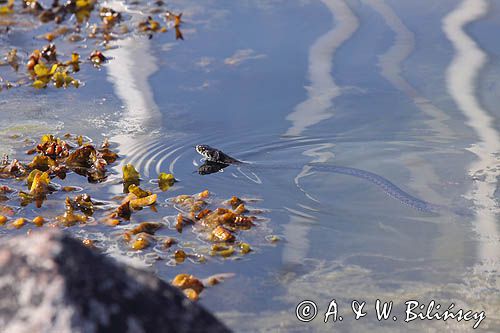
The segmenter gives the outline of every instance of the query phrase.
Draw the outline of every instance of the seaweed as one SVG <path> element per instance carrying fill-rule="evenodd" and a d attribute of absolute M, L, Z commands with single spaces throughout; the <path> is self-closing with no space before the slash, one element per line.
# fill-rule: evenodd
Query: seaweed
<path fill-rule="evenodd" d="M 47 172 L 40 172 L 39 170 L 35 170 L 31 173 L 35 172 L 32 179 L 31 184 L 27 183 L 30 189 L 29 195 L 29 199 L 36 202 L 37 209 L 41 207 L 50 189 L 49 188 L 50 178 Z"/>
<path fill-rule="evenodd" d="M 107 57 L 104 56 L 101 51 L 95 50 L 90 54 L 90 55 L 88 59 L 92 62 L 95 67 L 98 67 L 104 63 L 108 60 Z"/>
<path fill-rule="evenodd" d="M 83 213 L 88 216 L 92 216 L 93 215 L 95 210 L 94 208 L 94 204 L 92 200 L 88 194 L 79 194 L 81 195 L 77 195 L 72 201 L 68 196 L 66 200 L 66 201 L 73 209 L 74 210 L 79 210 Z"/>
<path fill-rule="evenodd" d="M 122 17 L 120 13 L 110 8 L 105 7 L 101 7 L 99 11 L 99 15 L 105 27 L 108 29 L 112 28 L 115 24 L 121 21 Z"/>
<path fill-rule="evenodd" d="M 143 222 L 138 225 L 129 231 L 133 234 L 144 233 L 146 233 L 152 235 L 154 235 L 156 231 L 160 229 L 162 226 L 162 224 L 154 222 Z"/>
<path fill-rule="evenodd" d="M 130 184 L 128 188 L 128 192 L 134 194 L 136 197 L 141 198 L 147 197 L 153 194 L 152 193 L 151 191 L 146 191 L 142 189 L 138 186 L 134 184 Z"/>
<path fill-rule="evenodd" d="M 140 233 L 138 234 L 137 234 L 131 246 L 132 249 L 135 250 L 141 250 L 149 246 L 151 242 L 151 237 L 149 234 L 145 233 Z"/>
<path fill-rule="evenodd" d="M 232 242 L 235 240 L 235 236 L 231 233 L 231 231 L 224 227 L 220 225 L 219 224 L 212 232 L 212 236 L 214 240 L 219 241 L 228 242 Z"/>
<path fill-rule="evenodd" d="M 14 5 L 14 0 L 8 0 L 8 1 L 7 5 L 3 6 L 0 6 L 0 15 L 9 15 L 14 13 L 14 9 L 13 11 Z"/>
<path fill-rule="evenodd" d="M 77 149 L 68 156 L 66 160 L 66 166 L 80 175 L 87 176 L 88 181 L 93 183 L 98 182 L 103 182 L 106 178 L 106 167 L 108 163 L 101 153 L 91 144 L 86 144 Z"/>
<path fill-rule="evenodd" d="M 132 164 L 127 164 L 122 167 L 123 177 L 123 182 L 126 184 L 135 185 L 139 185 L 140 179 L 140 175 L 139 173 Z M 127 189 L 129 188 L 127 185 Z"/>
<path fill-rule="evenodd" d="M 176 182 L 173 174 L 161 173 L 158 177 L 158 187 L 148 187 L 153 180 L 140 186 L 141 176 L 132 164 L 124 164 L 121 176 L 126 194 L 121 194 L 106 201 L 96 200 L 88 194 L 94 185 L 79 187 L 67 183 L 59 185 L 52 182 L 56 177 L 63 179 L 67 172 L 74 171 L 70 179 L 82 175 L 91 183 L 98 181 L 106 182 L 101 186 L 117 184 L 121 175 L 115 174 L 116 178 L 106 183 L 107 167 L 118 159 L 118 155 L 111 149 L 107 139 L 99 146 L 92 144 L 90 139 L 80 135 L 66 134 L 60 137 L 52 134 L 45 134 L 31 147 L 25 147 L 32 156 L 24 163 L 4 155 L 0 163 L 0 176 L 7 182 L 12 182 L 13 186 L 0 185 L 0 224 L 8 228 L 27 229 L 50 227 L 71 228 L 91 228 L 96 225 L 108 228 L 124 225 L 116 228 L 120 248 L 132 255 L 157 260 L 168 260 L 168 264 L 175 265 L 201 264 L 216 260 L 228 260 L 225 258 L 239 258 L 252 253 L 252 247 L 241 239 L 244 232 L 256 226 L 259 219 L 250 214 L 257 214 L 245 201 L 235 196 L 223 201 L 206 189 L 196 194 L 182 194 L 169 199 L 163 204 L 165 193 Z M 173 280 L 189 299 L 197 300 L 205 287 L 204 281 L 189 275 L 180 275 Z M 155 220 L 155 212 L 162 212 L 169 205 L 179 211 L 173 223 L 170 216 L 162 221 Z M 177 240 L 171 237 L 174 228 L 179 232 L 184 231 L 183 239 L 192 236 L 201 242 L 195 243 L 181 239 Z M 86 233 L 82 242 L 87 246 L 101 249 L 105 242 L 95 245 L 100 240 L 90 239 Z M 144 211 L 149 206 L 153 218 L 144 223 Z M 43 210 L 21 208 L 33 202 L 40 208 L 45 201 Z M 15 179 L 20 180 L 28 190 L 18 190 Z M 211 278 L 209 285 L 218 283 L 218 278 Z M 20 200 L 21 206 L 9 204 L 15 200 Z M 51 212 L 52 206 L 61 211 Z M 69 195 L 73 191 L 81 192 Z"/>
<path fill-rule="evenodd" d="M 45 222 L 45 220 L 42 216 L 38 216 L 33 219 L 32 223 L 38 227 L 42 227 Z"/>
<path fill-rule="evenodd" d="M 171 187 L 173 186 L 176 181 L 173 175 L 162 172 L 161 172 L 158 177 L 158 181 L 159 187 L 162 191 L 166 191 Z"/>
<path fill-rule="evenodd" d="M 28 170 L 27 166 L 26 166 L 21 163 L 16 159 L 15 159 L 11 161 L 2 161 L 2 165 L 0 167 L 0 178 L 18 178 L 23 177 L 27 175 Z"/>
<path fill-rule="evenodd" d="M 10 65 L 16 72 L 19 70 L 19 58 L 17 54 L 17 50 L 18 49 L 14 48 L 10 50 L 5 57 L 5 60 L 6 64 Z"/>
<path fill-rule="evenodd" d="M 73 204 L 70 198 L 66 196 L 65 206 L 66 208 L 64 214 L 56 217 L 56 221 L 61 225 L 67 227 L 72 226 L 78 223 L 86 223 L 88 219 L 86 215 L 78 214 L 74 212 L 74 209 Z"/>
<path fill-rule="evenodd" d="M 34 170 L 46 171 L 54 167 L 57 167 L 58 165 L 56 161 L 47 156 L 40 155 L 36 155 L 33 159 L 28 165 L 28 167 Z"/>
<path fill-rule="evenodd" d="M 139 31 L 146 32 L 155 32 L 162 31 L 160 32 L 165 32 L 168 30 L 164 27 L 161 27 L 160 23 L 152 18 L 150 15 L 146 20 L 139 22 L 138 26 L 139 30 Z"/>
<path fill-rule="evenodd" d="M 143 207 L 150 206 L 156 203 L 157 198 L 157 194 L 153 194 L 148 196 L 140 198 L 130 200 L 130 207 L 135 210 L 142 209 Z"/>
<path fill-rule="evenodd" d="M 182 13 L 177 14 L 159 7 L 154 12 L 162 14 L 157 16 L 163 19 L 166 24 L 162 24 L 157 18 L 136 13 L 131 15 L 145 18 L 134 27 L 127 25 L 130 14 L 121 13 L 100 3 L 96 0 L 68 0 L 64 2 L 54 1 L 50 7 L 40 1 L 32 0 L 23 0 L 21 9 L 13 0 L 8 0 L 8 4 L 0 6 L 0 16 L 5 17 L 0 23 L 7 33 L 19 26 L 29 26 L 35 29 L 41 25 L 53 25 L 48 32 L 35 38 L 49 41 L 47 45 L 33 51 L 30 55 L 26 65 L 27 71 L 22 78 L 14 82 L 4 81 L 0 89 L 24 86 L 27 79 L 31 79 L 33 88 L 42 89 L 51 86 L 58 88 L 81 87 L 81 82 L 73 75 L 80 71 L 80 55 L 74 51 L 78 49 L 93 49 L 87 45 L 78 44 L 73 51 L 71 58 L 61 62 L 54 40 L 66 36 L 66 40 L 72 43 L 95 40 L 95 45 L 101 45 L 108 49 L 108 43 L 112 40 L 126 36 L 130 33 L 146 34 L 150 39 L 155 33 L 166 32 L 173 27 L 177 41 L 185 38 L 180 29 L 182 22 Z M 10 65 L 15 72 L 19 71 L 21 60 L 19 55 L 29 53 L 27 49 L 20 52 L 14 48 L 5 55 L 5 64 Z M 94 67 L 99 67 L 109 60 L 100 50 L 94 50 L 90 53 L 85 55 Z M 23 18 L 29 15 L 36 19 Z"/>

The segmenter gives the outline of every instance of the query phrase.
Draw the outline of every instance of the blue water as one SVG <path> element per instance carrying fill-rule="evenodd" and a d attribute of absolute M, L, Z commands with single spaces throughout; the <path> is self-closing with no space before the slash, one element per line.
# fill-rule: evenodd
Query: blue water
<path fill-rule="evenodd" d="M 202 276 L 232 271 L 236 276 L 203 293 L 200 302 L 236 331 L 398 331 L 470 330 L 474 322 L 415 321 L 404 323 L 404 302 L 412 298 L 427 304 L 433 298 L 445 308 L 452 302 L 466 310 L 485 311 L 486 318 L 479 327 L 492 332 L 500 328 L 498 270 L 500 263 L 499 189 L 500 161 L 499 83 L 500 47 L 496 32 L 500 27 L 500 6 L 496 1 L 480 0 L 448 1 L 346 0 L 249 2 L 171 1 L 168 6 L 184 13 L 184 41 L 176 41 L 172 32 L 154 35 L 153 39 L 133 35 L 112 45 L 118 46 L 105 53 L 114 58 L 99 71 L 81 71 L 86 85 L 78 90 L 34 92 L 27 87 L 0 93 L 3 132 L 19 131 L 20 125 L 28 136 L 49 131 L 80 132 L 83 127 L 93 137 L 109 136 L 124 157 L 120 163 L 132 162 L 146 177 L 155 178 L 160 171 L 172 171 L 182 184 L 171 194 L 194 193 L 208 188 L 222 198 L 235 194 L 262 199 L 257 206 L 268 209 L 266 227 L 246 237 L 257 244 L 255 252 L 243 260 L 226 260 L 204 265 L 189 263 L 173 267 L 159 261 L 152 268 L 161 278 L 170 279 L 178 272 L 190 272 Z M 360 169 L 383 177 L 411 196 L 448 209 L 433 213 L 416 209 L 386 194 L 378 185 L 363 178 L 312 169 L 309 162 Z M 220 173 L 204 176 L 194 173 L 201 160 L 192 147 L 196 144 L 208 144 L 255 165 L 250 168 L 230 166 Z M 304 324 L 295 318 L 295 306 L 305 298 L 318 303 L 318 318 Z M 373 305 L 376 299 L 393 300 L 398 320 L 376 321 Z M 324 324 L 322 316 L 332 298 L 336 299 L 345 318 L 342 322 Z M 349 307 L 352 299 L 366 300 L 368 315 L 356 322 Z M 4 44 L 28 48 L 37 43 L 10 36 Z M 281 240 L 273 245 L 264 240 L 265 234 L 277 234 Z"/>

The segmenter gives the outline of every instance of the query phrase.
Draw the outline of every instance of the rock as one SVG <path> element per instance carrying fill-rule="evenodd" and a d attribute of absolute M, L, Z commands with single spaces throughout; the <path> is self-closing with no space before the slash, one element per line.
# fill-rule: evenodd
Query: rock
<path fill-rule="evenodd" d="M 228 332 L 229 330 L 201 306 L 188 300 L 180 291 L 147 272 L 121 265 L 87 248 L 79 241 L 72 238 L 57 230 L 46 230 L 27 236 L 19 236 L 3 242 L 0 246 L 0 331 L 13 333 L 20 332 L 121 332 Z"/>

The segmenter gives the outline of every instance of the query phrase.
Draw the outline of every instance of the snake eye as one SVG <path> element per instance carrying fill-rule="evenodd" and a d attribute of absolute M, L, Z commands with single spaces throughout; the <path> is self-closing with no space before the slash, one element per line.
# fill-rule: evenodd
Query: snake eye
<path fill-rule="evenodd" d="M 197 152 L 198 152 L 203 155 L 207 153 L 209 147 L 206 145 L 197 145 L 195 148 Z"/>

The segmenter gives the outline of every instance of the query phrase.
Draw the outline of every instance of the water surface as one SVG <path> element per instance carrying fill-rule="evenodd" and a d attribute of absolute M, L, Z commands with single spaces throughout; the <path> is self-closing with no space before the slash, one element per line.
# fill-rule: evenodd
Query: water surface
<path fill-rule="evenodd" d="M 433 299 L 446 307 L 452 302 L 463 308 L 487 312 L 481 328 L 494 332 L 500 327 L 498 270 L 500 263 L 499 199 L 500 147 L 498 111 L 500 48 L 495 32 L 500 28 L 500 6 L 493 0 L 444 1 L 325 0 L 319 1 L 258 1 L 224 2 L 172 1 L 169 5 L 184 13 L 184 41 L 176 41 L 172 34 L 156 35 L 152 40 L 134 35 L 115 43 L 118 47 L 108 51 L 113 61 L 86 78 L 86 86 L 78 90 L 37 92 L 25 87 L 0 93 L 4 133 L 23 131 L 29 136 L 52 131 L 83 133 L 96 139 L 109 135 L 123 157 L 120 163 L 133 163 L 147 178 L 155 178 L 160 172 L 171 171 L 181 181 L 171 194 L 194 193 L 208 188 L 221 198 L 236 195 L 262 199 L 258 205 L 266 209 L 267 225 L 247 237 L 256 243 L 256 252 L 242 260 L 215 261 L 204 266 L 190 262 L 175 267 L 158 260 L 151 268 L 167 281 L 180 271 L 204 276 L 233 271 L 237 276 L 204 293 L 201 302 L 235 331 L 328 331 L 334 327 L 341 331 L 406 331 L 469 330 L 474 323 L 426 321 L 403 322 L 403 303 L 411 298 L 426 303 Z M 419 211 L 387 195 L 381 187 L 360 177 L 313 169 L 311 162 L 366 170 L 388 180 L 415 197 L 446 208 L 435 212 Z M 254 163 L 251 167 L 228 167 L 221 172 L 203 177 L 194 172 L 201 163 L 192 146 L 201 143 L 215 146 L 240 159 Z M 376 299 L 395 301 L 398 321 L 377 322 L 372 305 Z M 315 300 L 321 312 L 313 322 L 301 323 L 295 318 L 295 306 L 304 299 Z M 339 304 L 345 321 L 325 324 L 320 315 L 334 297 Z M 350 300 L 366 300 L 370 307 L 367 317 L 355 322 L 350 311 Z M 41 42 L 2 36 L 2 42 L 26 49 Z M 144 7 L 111 1 L 110 5 L 133 12 Z M 278 234 L 282 240 L 274 245 L 264 241 L 267 234 Z M 120 193 L 120 186 L 113 186 L 109 192 Z"/>

